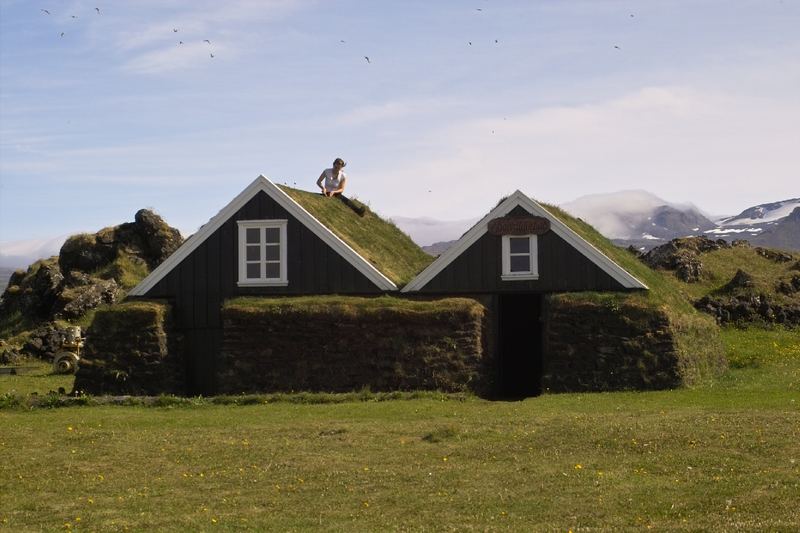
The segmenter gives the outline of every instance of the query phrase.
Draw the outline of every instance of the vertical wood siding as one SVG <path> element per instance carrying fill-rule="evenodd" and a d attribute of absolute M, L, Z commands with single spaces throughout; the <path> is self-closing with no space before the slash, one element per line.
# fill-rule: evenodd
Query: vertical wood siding
<path fill-rule="evenodd" d="M 242 295 L 294 295 L 334 293 L 339 294 L 381 294 L 380 290 L 337 253 L 264 193 L 260 192 L 245 205 L 149 291 L 144 297 L 169 299 L 173 303 L 176 316 L 176 325 L 183 336 L 183 347 L 187 364 L 187 380 L 191 394 L 210 394 L 215 392 L 216 363 L 221 346 L 222 330 L 220 311 L 223 300 Z M 238 287 L 238 220 L 263 220 L 268 219 L 287 219 L 287 261 L 289 285 L 285 287 Z"/>

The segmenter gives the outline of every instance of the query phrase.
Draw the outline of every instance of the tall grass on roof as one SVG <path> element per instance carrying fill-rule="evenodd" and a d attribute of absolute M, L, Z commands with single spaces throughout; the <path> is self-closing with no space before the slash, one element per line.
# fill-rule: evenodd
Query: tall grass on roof
<path fill-rule="evenodd" d="M 367 206 L 356 200 L 351 200 L 356 204 L 366 208 L 365 216 L 361 217 L 339 200 L 281 185 L 281 189 L 336 235 L 367 260 L 399 287 L 405 285 L 434 259 L 427 254 L 404 233 L 391 222 L 380 217 Z"/>

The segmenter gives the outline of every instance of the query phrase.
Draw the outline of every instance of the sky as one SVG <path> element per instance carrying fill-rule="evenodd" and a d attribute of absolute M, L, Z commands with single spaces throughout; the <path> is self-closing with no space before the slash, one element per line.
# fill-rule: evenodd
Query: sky
<path fill-rule="evenodd" d="M 519 189 L 538 200 L 560 205 L 585 195 L 635 189 L 648 191 L 670 202 L 691 202 L 710 215 L 733 215 L 752 205 L 800 196 L 800 0 L 458 0 L 351 1 L 345 0 L 91 0 L 0 0 L 0 254 L 131 220 L 138 208 L 151 207 L 186 235 L 193 233 L 260 174 L 278 182 L 314 191 L 316 178 L 337 156 L 347 160 L 348 192 L 386 217 L 472 220 L 486 213 L 501 197 Z"/>

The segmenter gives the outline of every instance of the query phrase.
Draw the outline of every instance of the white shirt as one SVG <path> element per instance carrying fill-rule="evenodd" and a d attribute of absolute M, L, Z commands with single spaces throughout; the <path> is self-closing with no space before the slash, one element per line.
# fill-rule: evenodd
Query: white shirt
<path fill-rule="evenodd" d="M 324 181 L 324 186 L 326 190 L 331 191 L 339 189 L 341 182 L 345 180 L 347 176 L 344 172 L 345 171 L 339 170 L 338 175 L 334 175 L 334 168 L 329 168 L 324 171 L 325 180 Z"/>

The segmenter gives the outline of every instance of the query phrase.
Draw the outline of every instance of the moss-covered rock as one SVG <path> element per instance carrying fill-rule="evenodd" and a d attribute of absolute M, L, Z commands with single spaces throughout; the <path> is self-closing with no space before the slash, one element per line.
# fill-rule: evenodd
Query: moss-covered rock
<path fill-rule="evenodd" d="M 58 319 L 79 320 L 99 305 L 114 303 L 180 246 L 183 240 L 178 230 L 169 226 L 156 214 L 147 209 L 136 212 L 135 221 L 103 229 L 93 234 L 84 233 L 69 237 L 62 246 L 59 256 L 36 262 L 26 270 L 13 273 L 8 286 L 0 299 L 0 335 L 9 336 L 28 330 L 42 323 Z"/>

